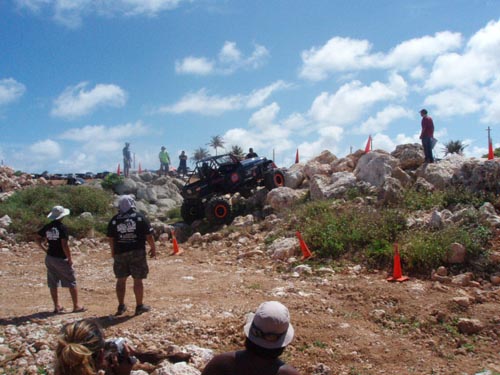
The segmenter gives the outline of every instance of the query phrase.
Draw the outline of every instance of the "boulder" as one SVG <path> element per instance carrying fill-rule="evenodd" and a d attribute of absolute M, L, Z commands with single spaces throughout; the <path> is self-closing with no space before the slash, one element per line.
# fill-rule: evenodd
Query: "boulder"
<path fill-rule="evenodd" d="M 357 186 L 357 180 L 353 173 L 349 172 L 336 172 L 331 175 L 331 177 L 317 175 L 312 178 L 310 184 L 310 189 L 311 199 L 318 200 L 334 198 L 343 196 L 348 190 Z"/>
<path fill-rule="evenodd" d="M 354 153 L 346 156 L 347 157 L 341 158 L 336 160 L 331 163 L 332 172 L 353 172 L 360 158 L 365 154 L 363 150 L 359 150 Z"/>
<path fill-rule="evenodd" d="M 462 156 L 457 154 L 451 154 L 437 163 L 425 164 L 418 168 L 416 172 L 417 177 L 422 177 L 438 189 L 443 189 L 451 185 L 453 176 L 460 171 L 466 159 Z"/>
<path fill-rule="evenodd" d="M 271 258 L 277 260 L 282 260 L 284 261 L 293 256 L 299 253 L 298 249 L 300 244 L 296 238 L 281 238 L 276 240 L 268 247 L 268 251 L 271 255 Z"/>
<path fill-rule="evenodd" d="M 125 178 L 122 183 L 118 184 L 114 188 L 115 193 L 120 195 L 133 194 L 135 195 L 137 191 L 137 183 L 131 178 Z"/>
<path fill-rule="evenodd" d="M 287 187 L 280 187 L 270 191 L 267 195 L 266 204 L 270 205 L 274 210 L 279 211 L 289 208 L 303 196 L 303 193 L 300 192 Z"/>
<path fill-rule="evenodd" d="M 0 218 L 0 228 L 4 228 L 4 229 L 9 227 L 12 222 L 12 219 L 7 215 L 5 215 Z"/>
<path fill-rule="evenodd" d="M 407 144 L 398 145 L 394 151 L 391 154 L 393 157 L 399 160 L 399 167 L 404 170 L 414 170 L 421 166 L 424 162 L 425 158 L 422 145 L 417 143 Z"/>
<path fill-rule="evenodd" d="M 457 325 L 459 332 L 463 334 L 474 334 L 478 333 L 483 330 L 485 326 L 484 325 L 480 320 L 476 319 L 460 318 Z"/>
<path fill-rule="evenodd" d="M 286 170 L 283 171 L 285 176 L 285 186 L 294 189 L 296 189 L 300 187 L 305 178 L 304 167 L 302 164 L 296 163 L 298 164 L 293 164 L 291 167 Z"/>
<path fill-rule="evenodd" d="M 402 200 L 403 196 L 403 188 L 400 182 L 396 179 L 391 177 L 387 177 L 379 191 L 378 198 L 380 204 L 387 205 L 393 205 Z"/>
<path fill-rule="evenodd" d="M 364 181 L 376 187 L 381 187 L 387 178 L 392 176 L 393 169 L 397 167 L 398 161 L 389 154 L 379 150 L 370 152 L 362 156 L 359 160 L 354 172 L 354 174 L 358 180 Z"/>

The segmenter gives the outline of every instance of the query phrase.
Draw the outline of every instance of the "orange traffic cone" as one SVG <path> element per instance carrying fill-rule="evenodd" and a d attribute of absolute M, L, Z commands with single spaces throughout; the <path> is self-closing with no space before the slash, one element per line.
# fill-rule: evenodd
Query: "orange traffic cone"
<path fill-rule="evenodd" d="M 299 231 L 298 232 L 297 230 L 296 235 L 299 241 L 301 249 L 303 255 L 302 260 L 305 260 L 313 256 L 313 255 L 302 238 L 302 237 Z"/>
<path fill-rule="evenodd" d="M 371 134 L 368 138 L 365 148 L 365 151 L 363 152 L 367 153 L 371 151 L 372 145 L 372 139 Z"/>
<path fill-rule="evenodd" d="M 409 280 L 409 277 L 405 276 L 402 275 L 402 271 L 400 259 L 400 256 L 397 243 L 395 243 L 394 246 L 394 259 L 393 272 L 393 276 L 388 278 L 387 277 L 387 281 L 394 281 L 403 282 Z"/>
<path fill-rule="evenodd" d="M 175 236 L 175 231 L 172 231 L 172 237 L 173 251 L 171 255 L 178 255 L 182 253 L 183 251 L 179 249 L 178 243 Z"/>
<path fill-rule="evenodd" d="M 121 173 L 120 166 L 120 162 L 117 167 L 117 172 L 116 173 L 119 177 Z"/>

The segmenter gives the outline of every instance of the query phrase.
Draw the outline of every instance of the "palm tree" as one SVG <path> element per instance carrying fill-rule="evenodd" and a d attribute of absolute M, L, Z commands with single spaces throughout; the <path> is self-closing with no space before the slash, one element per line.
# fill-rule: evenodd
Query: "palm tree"
<path fill-rule="evenodd" d="M 445 156 L 449 154 L 457 154 L 462 155 L 464 150 L 468 145 L 463 144 L 462 141 L 458 140 L 456 141 L 450 140 L 449 142 L 445 143 L 443 148 L 444 156 Z"/>
<path fill-rule="evenodd" d="M 200 147 L 199 148 L 195 150 L 192 157 L 195 161 L 196 162 L 201 160 L 209 156 L 210 156 L 210 154 L 208 150 L 204 148 Z"/>
<path fill-rule="evenodd" d="M 243 159 L 245 155 L 243 149 L 238 145 L 232 145 L 231 148 L 231 154 L 232 154 L 240 159 Z"/>
<path fill-rule="evenodd" d="M 206 144 L 215 149 L 215 152 L 217 156 L 217 149 L 219 148 L 223 148 L 223 147 L 225 143 L 223 139 L 220 135 L 214 135 L 216 136 L 212 136 L 210 142 Z"/>

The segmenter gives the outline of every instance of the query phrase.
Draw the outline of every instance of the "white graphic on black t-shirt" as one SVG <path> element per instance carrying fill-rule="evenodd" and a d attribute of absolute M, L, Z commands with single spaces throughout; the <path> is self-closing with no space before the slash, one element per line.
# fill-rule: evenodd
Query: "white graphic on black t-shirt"
<path fill-rule="evenodd" d="M 129 241 L 133 241 L 137 239 L 136 230 L 136 223 L 135 221 L 130 219 L 126 219 L 124 222 L 117 225 L 117 230 L 119 238 L 121 241 L 125 240 Z"/>
<path fill-rule="evenodd" d="M 53 227 L 46 232 L 46 236 L 49 241 L 52 241 L 57 240 L 60 238 L 60 234 L 58 229 L 55 227 Z"/>

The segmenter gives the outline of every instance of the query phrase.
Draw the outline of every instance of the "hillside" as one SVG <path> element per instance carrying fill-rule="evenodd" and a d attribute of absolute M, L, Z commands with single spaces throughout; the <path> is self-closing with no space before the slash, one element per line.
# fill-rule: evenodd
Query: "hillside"
<path fill-rule="evenodd" d="M 294 230 L 305 225 L 290 218 L 290 210 L 307 194 L 314 200 L 338 200 L 336 204 L 345 205 L 346 190 L 354 187 L 367 194 L 353 199 L 358 206 L 382 207 L 400 199 L 398 185 L 425 187 L 432 190 L 458 177 L 464 186 L 493 190 L 498 182 L 486 174 L 497 170 L 499 164 L 454 158 L 423 167 L 417 153 L 410 157 L 411 147 L 407 147 L 396 157 L 380 152 L 340 159 L 324 153 L 304 166 L 295 165 L 287 170 L 287 188 L 280 188 L 265 197 L 265 213 L 237 217 L 231 226 L 203 234 L 196 232 L 180 244 L 183 254 L 171 256 L 172 246 L 165 234 L 157 233 L 159 257 L 149 262 L 151 273 L 145 284 L 147 301 L 154 309 L 149 313 L 134 318 L 130 311 L 122 318 L 113 317 L 116 307 L 112 266 L 108 246 L 101 237 L 72 239 L 71 243 L 82 303 L 89 309 L 84 313 L 53 315 L 50 297 L 46 286 L 43 254 L 32 242 L 20 243 L 4 232 L 0 238 L 0 299 L 0 365 L 2 373 L 25 374 L 50 373 L 57 333 L 63 323 L 86 317 L 99 319 L 108 337 L 126 336 L 140 350 L 189 353 L 191 358 L 186 365 L 140 364 L 134 374 L 197 374 L 209 357 L 214 353 L 241 348 L 243 322 L 246 314 L 266 300 L 279 300 L 289 307 L 296 333 L 295 339 L 285 352 L 284 359 L 305 374 L 461 374 L 500 374 L 499 339 L 500 280 L 496 271 L 500 260 L 500 239 L 497 229 L 496 211 L 477 210 L 477 219 L 489 225 L 494 234 L 488 248 L 490 272 L 478 274 L 463 271 L 468 265 L 444 263 L 442 268 L 416 274 L 402 270 L 411 279 L 404 283 L 390 283 L 385 280 L 392 272 L 391 266 L 380 268 L 369 267 L 362 257 L 348 256 L 333 259 L 316 257 L 303 262 Z M 411 218 L 412 225 L 425 227 L 434 221 L 446 226 L 462 215 L 463 205 L 447 214 L 444 209 L 417 210 Z M 195 222 L 191 228 L 178 224 L 174 229 L 186 234 L 201 226 Z M 69 294 L 64 290 L 60 294 L 63 304 L 70 308 Z M 130 281 L 126 299 L 129 306 L 134 304 Z M 162 223 L 160 219 L 151 212 L 154 222 Z M 157 226 L 160 232 L 169 228 Z"/>

